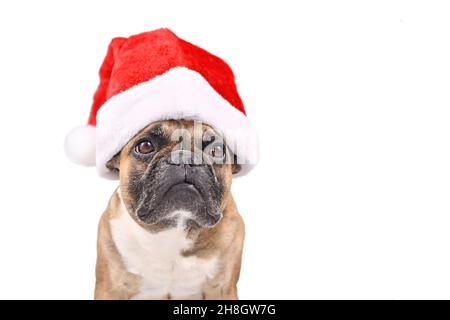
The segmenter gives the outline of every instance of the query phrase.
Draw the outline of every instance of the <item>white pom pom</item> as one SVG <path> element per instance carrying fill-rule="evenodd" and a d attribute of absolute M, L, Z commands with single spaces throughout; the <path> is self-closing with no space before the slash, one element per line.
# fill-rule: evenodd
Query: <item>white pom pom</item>
<path fill-rule="evenodd" d="M 77 127 L 71 130 L 66 137 L 64 145 L 66 154 L 70 160 L 77 164 L 85 166 L 95 166 L 96 160 L 95 145 L 96 147 L 96 127 L 89 125 L 85 125 L 83 126 Z"/>

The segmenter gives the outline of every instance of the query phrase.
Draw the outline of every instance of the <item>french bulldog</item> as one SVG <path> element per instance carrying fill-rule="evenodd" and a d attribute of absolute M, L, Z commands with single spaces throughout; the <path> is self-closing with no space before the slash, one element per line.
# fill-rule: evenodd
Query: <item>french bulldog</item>
<path fill-rule="evenodd" d="M 233 161 L 234 156 L 218 132 L 208 125 L 186 120 L 165 120 L 149 124 L 129 141 L 118 154 L 107 163 L 108 169 L 118 171 L 120 179 L 119 186 L 112 196 L 99 224 L 98 233 L 96 275 L 95 299 L 238 299 L 237 284 L 240 272 L 244 237 L 244 223 L 238 211 L 230 190 L 233 175 L 239 172 L 240 166 Z"/>

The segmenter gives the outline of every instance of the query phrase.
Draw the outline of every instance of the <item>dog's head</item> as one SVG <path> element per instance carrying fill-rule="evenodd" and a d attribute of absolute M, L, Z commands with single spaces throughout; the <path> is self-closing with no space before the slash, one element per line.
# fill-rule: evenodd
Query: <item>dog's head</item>
<path fill-rule="evenodd" d="M 122 150 L 108 162 L 107 167 L 112 170 L 118 170 L 120 177 L 120 192 L 124 203 L 130 213 L 139 224 L 153 228 L 162 229 L 178 226 L 189 228 L 197 228 L 212 227 L 220 221 L 224 207 L 230 191 L 232 175 L 240 170 L 240 166 L 234 163 L 235 157 L 227 147 L 221 136 L 209 126 L 198 122 L 183 120 L 167 120 L 153 123 L 142 130 L 128 142 Z"/>

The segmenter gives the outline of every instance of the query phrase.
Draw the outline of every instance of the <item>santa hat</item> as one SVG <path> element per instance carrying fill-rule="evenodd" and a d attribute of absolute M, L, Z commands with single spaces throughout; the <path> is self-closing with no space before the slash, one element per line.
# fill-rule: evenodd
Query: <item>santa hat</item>
<path fill-rule="evenodd" d="M 71 160 L 81 165 L 92 166 L 96 165 L 100 175 L 107 178 L 118 178 L 117 173 L 110 171 L 105 164 L 121 150 L 132 137 L 149 124 L 158 120 L 177 119 L 197 120 L 212 126 L 216 130 L 223 135 L 227 144 L 238 158 L 242 168 L 238 175 L 244 175 L 254 167 L 258 158 L 258 137 L 246 115 L 243 104 L 237 91 L 232 70 L 223 60 L 196 46 L 179 38 L 168 29 L 159 29 L 125 38 L 116 38 L 111 41 L 108 51 L 100 70 L 100 83 L 95 93 L 87 125 L 75 128 L 66 136 L 65 147 L 66 153 Z"/>

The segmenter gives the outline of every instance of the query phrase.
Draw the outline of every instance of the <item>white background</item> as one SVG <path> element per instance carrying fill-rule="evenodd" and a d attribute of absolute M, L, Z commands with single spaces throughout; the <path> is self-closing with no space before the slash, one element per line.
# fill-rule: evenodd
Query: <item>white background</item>
<path fill-rule="evenodd" d="M 93 297 L 97 223 L 117 183 L 100 179 L 93 168 L 88 169 L 71 164 L 64 156 L 63 143 L 67 130 L 86 121 L 94 91 L 98 83 L 97 73 L 111 37 L 129 35 L 165 26 L 170 28 L 180 36 L 224 58 L 235 71 L 238 87 L 251 120 L 260 132 L 261 162 L 252 174 L 234 181 L 233 192 L 247 229 L 239 293 L 245 299 L 386 298 L 450 298 L 450 10 L 445 1 L 235 1 L 110 1 L 4 1 L 0 2 L 0 276 L 0 298 L 26 298 L 89 299 Z"/>

